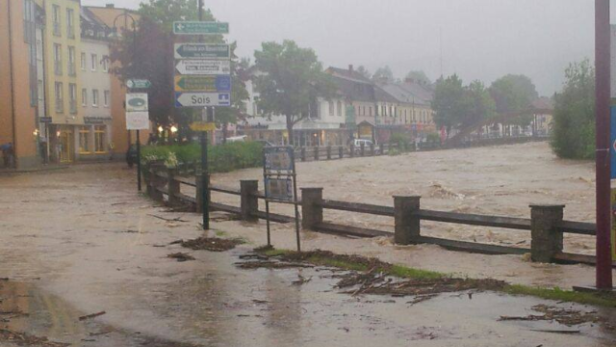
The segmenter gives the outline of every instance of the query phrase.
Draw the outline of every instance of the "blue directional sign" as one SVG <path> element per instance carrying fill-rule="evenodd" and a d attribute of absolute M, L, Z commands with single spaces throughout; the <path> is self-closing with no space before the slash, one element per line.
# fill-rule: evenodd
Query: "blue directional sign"
<path fill-rule="evenodd" d="M 230 99 L 231 101 L 230 92 L 222 93 L 196 92 L 175 92 L 175 106 L 179 108 L 180 107 L 196 107 L 219 106 L 230 106 Z"/>

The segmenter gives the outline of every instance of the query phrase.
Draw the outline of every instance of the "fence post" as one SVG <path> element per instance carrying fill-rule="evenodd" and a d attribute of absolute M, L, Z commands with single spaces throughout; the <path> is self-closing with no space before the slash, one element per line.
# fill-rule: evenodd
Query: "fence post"
<path fill-rule="evenodd" d="M 386 147 L 387 143 L 385 142 L 384 141 L 381 145 L 381 155 L 382 155 L 386 154 Z"/>
<path fill-rule="evenodd" d="M 350 148 L 350 156 L 352 159 L 355 155 L 355 147 L 354 143 L 351 143 Z"/>
<path fill-rule="evenodd" d="M 306 161 L 306 152 L 305 147 L 301 147 L 301 161 L 304 162 Z"/>
<path fill-rule="evenodd" d="M 203 188 L 203 184 L 200 173 L 198 173 L 198 170 L 194 170 L 197 172 L 195 176 L 196 192 L 196 199 L 197 203 L 196 210 L 197 213 L 202 213 L 203 211 L 203 201 L 202 196 L 203 198 L 202 192 Z"/>
<path fill-rule="evenodd" d="M 418 243 L 420 235 L 420 218 L 412 214 L 420 209 L 420 196 L 394 196 L 394 209 L 395 225 L 394 244 L 407 245 L 413 243 Z"/>
<path fill-rule="evenodd" d="M 301 188 L 302 218 L 302 229 L 314 229 L 315 226 L 323 221 L 323 208 L 319 205 L 323 201 L 322 196 L 323 188 Z"/>
<path fill-rule="evenodd" d="M 150 194 L 151 194 L 152 199 L 158 202 L 162 202 L 163 200 L 163 196 L 162 192 L 158 190 L 161 185 L 162 180 L 158 173 L 158 168 L 157 170 L 156 166 L 151 166 L 150 169 L 151 182 L 152 186 Z"/>
<path fill-rule="evenodd" d="M 171 168 L 167 170 L 168 176 L 167 178 L 168 180 L 167 184 L 168 188 L 168 200 L 170 206 L 176 206 L 180 204 L 180 199 L 179 201 L 178 195 L 180 192 L 180 182 L 175 179 L 176 174 L 175 170 Z"/>
<path fill-rule="evenodd" d="M 329 145 L 326 147 L 327 159 L 327 160 L 331 160 L 331 145 Z"/>
<path fill-rule="evenodd" d="M 343 149 L 344 151 L 343 146 L 339 146 L 338 151 L 339 159 L 342 159 L 344 155 L 343 151 Z"/>
<path fill-rule="evenodd" d="M 314 160 L 317 161 L 319 160 L 319 148 L 320 147 L 316 146 L 314 148 Z"/>
<path fill-rule="evenodd" d="M 531 211 L 531 261 L 549 263 L 555 254 L 562 252 L 563 248 L 563 234 L 556 229 L 557 224 L 563 220 L 564 209 L 565 205 L 530 205 Z"/>
<path fill-rule="evenodd" d="M 241 202 L 241 218 L 242 220 L 254 222 L 258 220 L 257 214 L 258 210 L 258 180 L 240 180 Z"/>
<path fill-rule="evenodd" d="M 363 157 L 364 157 L 365 153 L 365 144 L 362 142 L 360 145 L 360 156 Z"/>
<path fill-rule="evenodd" d="M 371 143 L 370 146 L 370 154 L 371 156 L 375 156 L 375 150 L 374 143 Z"/>
<path fill-rule="evenodd" d="M 150 198 L 151 196 L 151 182 L 150 163 L 146 161 L 143 165 L 142 170 L 143 181 L 144 181 L 146 188 L 146 193 Z"/>

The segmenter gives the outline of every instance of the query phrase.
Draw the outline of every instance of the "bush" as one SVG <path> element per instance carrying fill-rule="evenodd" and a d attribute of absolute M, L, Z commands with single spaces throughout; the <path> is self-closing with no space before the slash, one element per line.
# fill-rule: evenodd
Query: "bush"
<path fill-rule="evenodd" d="M 397 133 L 393 133 L 390 137 L 390 143 L 394 143 L 397 144 L 399 150 L 402 151 L 406 151 L 410 149 L 410 140 L 407 134 L 403 133 L 395 132 Z"/>
<path fill-rule="evenodd" d="M 258 167 L 262 165 L 262 155 L 263 147 L 261 143 L 255 142 L 235 142 L 222 145 L 208 146 L 208 163 L 210 172 L 227 172 L 240 169 L 254 167 Z M 201 155 L 201 149 L 200 144 L 195 143 L 184 145 L 169 145 L 145 146 L 142 150 L 142 161 L 146 162 L 158 160 L 164 161 L 166 166 L 171 167 L 175 167 L 178 163 L 182 163 L 196 161 L 200 161 Z"/>
<path fill-rule="evenodd" d="M 593 159 L 595 155 L 595 71 L 588 59 L 578 63 L 571 64 L 566 71 L 566 81 L 563 91 L 555 96 L 555 105 L 552 129 L 551 147 L 558 157 L 573 159 Z"/>

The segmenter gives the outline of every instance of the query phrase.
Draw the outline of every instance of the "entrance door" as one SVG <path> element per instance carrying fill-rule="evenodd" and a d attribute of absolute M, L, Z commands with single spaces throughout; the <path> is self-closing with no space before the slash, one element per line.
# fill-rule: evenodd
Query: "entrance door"
<path fill-rule="evenodd" d="M 72 130 L 68 129 L 62 129 L 59 140 L 60 150 L 59 152 L 60 156 L 60 162 L 66 163 L 73 162 L 74 158 L 74 138 Z"/>

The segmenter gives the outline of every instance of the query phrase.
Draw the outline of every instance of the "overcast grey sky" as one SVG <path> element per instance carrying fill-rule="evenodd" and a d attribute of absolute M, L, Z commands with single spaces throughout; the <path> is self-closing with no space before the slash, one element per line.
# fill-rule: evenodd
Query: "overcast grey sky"
<path fill-rule="evenodd" d="M 301 46 L 313 48 L 325 66 L 347 67 L 350 63 L 356 66 L 363 65 L 373 72 L 380 66 L 389 65 L 398 77 L 403 77 L 410 70 L 417 69 L 424 70 L 432 80 L 441 75 L 441 36 L 442 38 L 443 75 L 457 73 L 466 82 L 478 79 L 489 85 L 493 80 L 507 73 L 525 74 L 533 79 L 540 94 L 549 95 L 561 88 L 565 68 L 569 62 L 594 57 L 594 1 L 590 0 L 205 0 L 205 6 L 209 8 L 218 20 L 230 23 L 230 40 L 237 40 L 239 56 L 250 58 L 263 41 L 295 40 Z M 82 4 L 102 6 L 107 3 L 113 3 L 118 7 L 137 8 L 140 0 L 82 0 Z"/>

